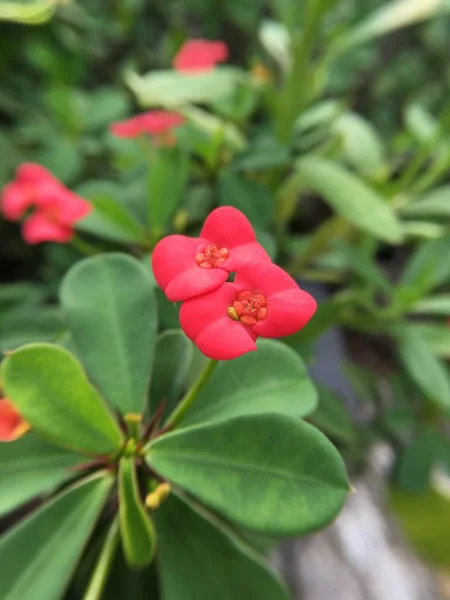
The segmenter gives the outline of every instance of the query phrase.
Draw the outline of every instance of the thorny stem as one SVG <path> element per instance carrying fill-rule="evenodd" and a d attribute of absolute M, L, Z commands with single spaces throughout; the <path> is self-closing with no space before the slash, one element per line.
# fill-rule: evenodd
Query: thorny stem
<path fill-rule="evenodd" d="M 198 395 L 208 381 L 218 362 L 217 360 L 209 360 L 199 378 L 170 415 L 166 423 L 166 427 L 170 427 L 170 429 L 174 429 L 191 406 L 195 401 Z"/>
<path fill-rule="evenodd" d="M 111 568 L 119 540 L 119 520 L 117 516 L 113 521 L 109 530 L 99 557 L 85 594 L 83 600 L 101 600 L 106 582 Z"/>

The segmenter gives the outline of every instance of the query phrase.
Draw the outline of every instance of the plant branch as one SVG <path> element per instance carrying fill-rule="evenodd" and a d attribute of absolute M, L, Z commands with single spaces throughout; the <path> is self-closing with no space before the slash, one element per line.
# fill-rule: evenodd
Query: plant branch
<path fill-rule="evenodd" d="M 108 532 L 105 542 L 95 567 L 85 594 L 83 600 L 101 600 L 106 582 L 111 568 L 119 540 L 119 518 L 116 516 L 113 521 Z"/>

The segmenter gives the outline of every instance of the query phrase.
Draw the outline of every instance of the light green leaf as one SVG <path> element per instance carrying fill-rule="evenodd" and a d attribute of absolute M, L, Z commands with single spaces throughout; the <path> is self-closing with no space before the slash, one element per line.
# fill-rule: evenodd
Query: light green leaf
<path fill-rule="evenodd" d="M 49 493 L 58 486 L 73 476 L 71 469 L 85 459 L 50 444 L 32 432 L 14 442 L 6 444 L 0 444 L 0 488 L 2 492 L 0 496 L 0 515 L 4 514 L 37 496 Z"/>
<path fill-rule="evenodd" d="M 113 253 L 86 259 L 73 267 L 64 279 L 61 290 L 61 299 L 76 346 L 90 375 L 110 405 L 124 412 L 140 412 L 146 400 L 153 360 L 157 331 L 157 307 L 149 272 L 141 263 L 126 255 Z"/>
<path fill-rule="evenodd" d="M 400 224 L 391 208 L 383 197 L 357 177 L 337 164 L 322 158 L 311 156 L 297 161 L 297 168 L 309 186 L 315 191 L 321 194 L 324 200 L 341 216 L 358 228 L 369 233 L 382 240 L 395 244 L 401 242 L 402 232 Z"/>
<path fill-rule="evenodd" d="M 16 2 L 1 1 L 0 6 L 0 20 L 12 21 L 29 25 L 40 25 L 50 20 L 54 14 L 56 9 L 56 1 L 42 0 L 44 1 L 31 2 L 27 4 Z"/>
<path fill-rule="evenodd" d="M 422 197 L 415 200 L 409 204 L 401 211 L 403 215 L 415 217 L 423 217 L 450 218 L 450 185 L 446 185 L 431 191 Z"/>
<path fill-rule="evenodd" d="M 450 327 L 447 327 L 441 323 L 418 323 L 409 325 L 409 328 L 418 333 L 424 341 L 433 355 L 442 358 L 450 359 Z"/>
<path fill-rule="evenodd" d="M 284 71 L 289 71 L 291 64 L 291 42 L 289 33 L 287 29 L 283 24 L 273 20 L 264 20 L 259 30 L 259 38 L 263 46 L 270 56 L 281 66 Z"/>
<path fill-rule="evenodd" d="M 150 225 L 153 232 L 157 237 L 161 236 L 164 232 L 181 201 L 183 192 L 188 180 L 189 172 L 189 156 L 178 147 L 168 147 L 159 149 L 151 166 L 148 181 L 148 213 Z"/>
<path fill-rule="evenodd" d="M 347 112 L 336 119 L 332 126 L 332 131 L 339 135 L 342 141 L 342 150 L 346 159 L 357 171 L 366 176 L 375 177 L 380 174 L 383 167 L 384 159 L 384 150 L 383 143 L 378 133 L 368 120 L 353 112 Z"/>
<path fill-rule="evenodd" d="M 412 379 L 427 398 L 441 408 L 446 409 L 450 408 L 450 382 L 449 375 L 443 363 L 434 357 L 424 340 L 417 331 L 408 328 L 402 335 L 398 348 L 399 356 L 405 368 Z"/>
<path fill-rule="evenodd" d="M 348 490 L 344 464 L 336 449 L 318 430 L 302 421 L 278 414 L 265 414 L 234 418 L 226 421 L 180 430 L 160 437 L 151 444 L 146 458 L 150 465 L 170 481 L 191 493 L 202 502 L 227 518 L 247 528 L 271 534 L 290 535 L 303 534 L 324 526 L 336 516 L 344 503 Z"/>
<path fill-rule="evenodd" d="M 89 382 L 81 366 L 71 354 L 62 348 L 48 344 L 31 344 L 13 352 L 4 359 L 2 366 L 2 381 L 5 392 L 31 427 L 59 446 L 83 453 L 95 455 L 106 455 L 116 452 L 120 446 L 121 440 L 120 431 L 96 390 Z"/>
<path fill-rule="evenodd" d="M 223 144 L 231 150 L 236 152 L 241 151 L 247 146 L 247 140 L 240 130 L 232 123 L 228 122 L 213 114 L 194 106 L 185 106 L 178 111 L 185 116 L 201 133 L 205 134 L 213 140 L 219 139 Z"/>
<path fill-rule="evenodd" d="M 136 243 L 142 243 L 144 236 L 143 229 L 128 212 L 121 202 L 122 190 L 117 186 L 107 181 L 87 181 L 76 189 L 77 193 L 93 205 L 93 210 L 77 224 L 77 229 L 109 240 L 127 244 Z"/>
<path fill-rule="evenodd" d="M 206 511 L 189 506 L 172 494 L 168 500 L 154 513 L 159 542 L 159 566 L 162 589 L 165 600 L 246 600 L 253 598 L 260 600 L 288 600 L 287 592 L 259 555 L 252 551 L 239 539 L 218 526 L 218 522 L 209 521 Z M 197 568 L 199 563 L 207 566 L 199 578 Z M 176 569 L 177 577 L 173 576 Z"/>
<path fill-rule="evenodd" d="M 152 522 L 148 516 L 140 499 L 140 494 L 135 470 L 134 457 L 123 457 L 119 464 L 119 507 L 120 529 L 124 552 L 128 565 L 133 569 L 140 569 L 150 564 L 153 559 L 156 548 L 156 537 Z"/>
<path fill-rule="evenodd" d="M 428 111 L 424 106 L 418 103 L 410 103 L 405 110 L 405 124 L 410 133 L 421 143 L 429 143 L 436 139 L 439 132 L 439 123 Z"/>
<path fill-rule="evenodd" d="M 399 290 L 403 288 L 409 288 L 417 298 L 450 280 L 450 261 L 446 260 L 442 260 L 442 257 L 448 256 L 450 252 L 450 236 L 441 239 L 435 240 L 419 245 L 405 267 L 400 281 Z"/>
<path fill-rule="evenodd" d="M 126 82 L 136 96 L 139 103 L 144 107 L 159 106 L 166 108 L 174 108 L 191 103 L 199 103 L 206 104 L 232 96 L 236 91 L 239 83 L 246 81 L 247 77 L 246 73 L 236 68 L 230 67 L 218 67 L 206 73 L 186 74 L 174 70 L 166 71 L 154 71 L 147 75 L 140 76 L 135 73 L 128 74 Z"/>
<path fill-rule="evenodd" d="M 169 330 L 161 333 L 158 337 L 155 354 L 155 360 L 151 384 L 150 395 L 150 413 L 153 414 L 160 402 L 165 398 L 167 403 L 166 408 L 166 415 L 170 413 L 180 398 L 186 384 L 189 368 L 192 360 L 193 348 L 193 344 L 181 330 Z"/>
<path fill-rule="evenodd" d="M 450 294 L 440 294 L 442 295 L 431 296 L 420 300 L 412 307 L 411 312 L 422 314 L 450 316 Z"/>
<path fill-rule="evenodd" d="M 66 490 L 52 501 L 22 521 L 0 539 L 0 562 L 2 566 L 2 576 L 0 580 L 0 597 L 5 600 L 60 600 L 64 595 L 64 591 L 111 488 L 112 480 L 102 474 L 88 479 Z"/>
<path fill-rule="evenodd" d="M 270 340 L 259 340 L 257 352 L 246 354 L 232 361 L 223 361 L 219 363 L 208 382 L 200 392 L 191 408 L 180 422 L 182 427 L 209 422 L 221 421 L 244 415 L 257 415 L 263 413 L 276 413 L 298 417 L 308 415 L 317 405 L 317 391 L 309 378 L 307 370 L 300 356 L 293 350 L 281 342 Z"/>

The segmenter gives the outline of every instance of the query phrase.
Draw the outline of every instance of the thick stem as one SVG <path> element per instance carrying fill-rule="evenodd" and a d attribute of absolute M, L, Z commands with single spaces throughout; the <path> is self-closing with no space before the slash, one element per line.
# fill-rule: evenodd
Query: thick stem
<path fill-rule="evenodd" d="M 218 362 L 217 360 L 210 359 L 198 379 L 171 414 L 166 423 L 166 427 L 172 429 L 176 427 L 179 422 L 195 401 L 198 395 L 208 381 Z"/>
<path fill-rule="evenodd" d="M 101 600 L 106 582 L 111 568 L 119 540 L 119 519 L 116 517 L 112 523 L 107 535 L 105 542 L 86 591 L 83 600 Z"/>

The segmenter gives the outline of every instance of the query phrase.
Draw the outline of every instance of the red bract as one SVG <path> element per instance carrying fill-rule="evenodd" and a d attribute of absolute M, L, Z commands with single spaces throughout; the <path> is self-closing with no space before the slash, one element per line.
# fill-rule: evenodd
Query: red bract
<path fill-rule="evenodd" d="M 172 235 L 161 240 L 155 247 L 152 257 L 153 272 L 158 284 L 165 292 L 168 299 L 173 302 L 185 300 L 217 288 L 227 280 L 229 272 L 234 272 L 245 261 L 271 261 L 266 252 L 256 240 L 256 235 L 248 219 L 238 210 L 232 207 L 221 207 L 212 211 L 206 220 L 198 238 L 193 238 L 182 235 Z"/>
<path fill-rule="evenodd" d="M 0 442 L 10 442 L 15 440 L 25 434 L 29 430 L 29 426 L 22 418 L 11 402 L 6 398 L 0 399 Z"/>
<path fill-rule="evenodd" d="M 73 225 L 87 215 L 92 208 L 89 203 L 69 190 L 47 170 L 38 164 L 28 163 L 20 166 L 16 172 L 16 179 L 7 185 L 3 190 L 0 207 L 5 218 L 12 221 L 19 221 L 30 209 L 34 208 L 34 212 L 24 220 L 22 232 L 25 241 L 29 244 L 36 244 L 47 241 L 62 243 L 68 242 L 74 235 Z"/>
<path fill-rule="evenodd" d="M 176 70 L 189 73 L 196 72 L 203 72 L 212 70 L 217 63 L 227 61 L 229 53 L 227 45 L 221 41 L 212 41 L 201 39 L 194 39 L 186 42 L 181 48 L 175 57 L 173 63 Z"/>
<path fill-rule="evenodd" d="M 272 338 L 290 335 L 304 327 L 314 314 L 316 307 L 316 302 L 308 293 L 300 289 L 296 283 L 283 269 L 267 261 L 255 263 L 247 263 L 238 269 L 234 283 L 224 283 L 219 289 L 186 301 L 181 305 L 180 318 L 181 326 L 186 335 L 193 340 L 202 353 L 210 358 L 218 360 L 229 360 L 256 349 L 255 342 L 258 336 Z"/>
<path fill-rule="evenodd" d="M 120 122 L 112 123 L 110 127 L 111 132 L 116 136 L 122 138 L 134 138 L 146 134 L 152 136 L 155 145 L 173 145 L 176 141 L 172 130 L 177 127 L 183 125 L 185 121 L 184 117 L 178 113 L 160 110 L 155 110 L 144 113 Z"/>

